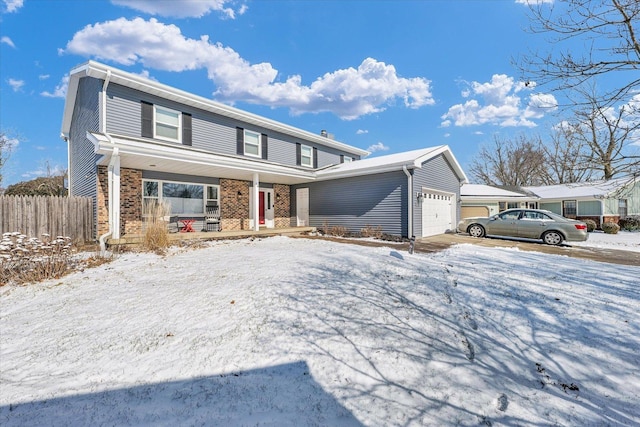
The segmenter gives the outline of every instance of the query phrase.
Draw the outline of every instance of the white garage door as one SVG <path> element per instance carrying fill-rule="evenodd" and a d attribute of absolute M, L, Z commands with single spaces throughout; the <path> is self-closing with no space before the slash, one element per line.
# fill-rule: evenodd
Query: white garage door
<path fill-rule="evenodd" d="M 448 230 L 452 230 L 455 228 L 453 222 L 453 204 L 455 201 L 455 195 L 451 193 L 445 193 L 431 190 L 423 189 L 422 208 L 422 236 L 425 237 L 444 233 Z"/>

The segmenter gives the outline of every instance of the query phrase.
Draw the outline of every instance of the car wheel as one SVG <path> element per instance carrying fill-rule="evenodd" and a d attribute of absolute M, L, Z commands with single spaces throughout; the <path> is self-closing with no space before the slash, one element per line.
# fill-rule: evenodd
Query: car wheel
<path fill-rule="evenodd" d="M 468 232 L 471 237 L 473 237 L 480 238 L 485 236 L 485 230 L 482 226 L 477 224 L 473 224 L 468 228 Z"/>
<path fill-rule="evenodd" d="M 561 244 L 563 240 L 563 236 L 558 232 L 554 231 L 550 231 L 543 234 L 542 238 L 544 242 L 545 243 L 551 245 L 557 245 Z"/>

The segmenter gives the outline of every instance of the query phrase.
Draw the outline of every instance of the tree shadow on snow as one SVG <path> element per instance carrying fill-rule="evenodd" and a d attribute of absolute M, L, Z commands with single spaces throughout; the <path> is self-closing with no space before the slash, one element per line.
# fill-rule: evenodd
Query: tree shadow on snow
<path fill-rule="evenodd" d="M 37 401 L 0 406 L 0 424 L 4 426 L 25 425 L 49 426 L 66 425 L 181 425 L 242 426 L 246 425 L 289 426 L 324 425 L 363 426 L 358 420 L 319 385 L 312 377 L 306 362 L 302 361 L 228 374 L 152 384 L 141 384 L 126 388 L 60 397 Z"/>
<path fill-rule="evenodd" d="M 572 307 L 562 307 L 564 299 L 577 299 L 577 304 L 588 308 L 597 303 L 603 305 L 594 312 L 619 317 L 618 328 L 636 331 L 624 336 L 639 336 L 637 325 L 629 323 L 640 298 L 634 284 L 637 270 L 624 267 L 608 278 L 595 263 L 582 263 L 583 273 L 576 277 L 575 266 L 547 265 L 550 257 L 519 252 L 513 266 L 513 276 L 505 277 L 500 285 L 488 281 L 486 271 L 504 271 L 504 260 L 493 260 L 490 255 L 451 263 L 443 256 L 411 264 L 412 258 L 403 259 L 391 253 L 386 259 L 340 259 L 342 255 L 322 254 L 323 262 L 303 269 L 292 285 L 298 290 L 293 294 L 284 293 L 287 315 L 273 321 L 289 334 L 297 334 L 306 345 L 306 351 L 324 359 L 326 373 L 333 383 L 329 392 L 337 395 L 357 414 L 368 413 L 371 419 L 362 421 L 366 424 L 385 422 L 393 425 L 436 424 L 521 425 L 545 422 L 604 424 L 634 424 L 639 414 L 630 403 L 635 397 L 621 395 L 616 388 L 616 380 L 625 379 L 632 382 L 638 373 L 637 363 L 638 340 L 627 341 L 617 337 L 616 323 L 593 315 L 580 317 Z M 517 273 L 520 263 L 528 273 L 531 263 L 542 265 L 540 274 L 529 277 Z M 613 379 L 598 374 L 599 367 L 612 365 Z M 616 305 L 616 297 L 627 297 L 626 309 Z M 366 269 L 372 263 L 385 264 L 382 268 Z M 571 287 L 587 287 L 576 296 Z M 592 283 L 584 284 L 584 277 L 594 277 Z M 493 306 L 485 316 L 483 304 Z"/>

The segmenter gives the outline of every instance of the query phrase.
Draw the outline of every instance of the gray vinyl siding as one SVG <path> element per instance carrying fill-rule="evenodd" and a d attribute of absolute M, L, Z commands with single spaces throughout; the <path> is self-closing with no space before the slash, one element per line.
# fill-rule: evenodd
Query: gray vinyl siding
<path fill-rule="evenodd" d="M 577 215 L 586 216 L 594 216 L 602 214 L 601 210 L 601 206 L 602 206 L 600 201 L 592 200 L 594 201 L 578 201 L 577 206 Z"/>
<path fill-rule="evenodd" d="M 407 178 L 402 171 L 394 172 L 296 185 L 291 187 L 291 215 L 294 219 L 296 215 L 296 204 L 295 197 L 297 188 L 309 188 L 309 221 L 311 226 L 322 228 L 326 226 L 344 226 L 351 232 L 358 232 L 366 226 L 381 227 L 383 232 L 394 235 L 407 236 L 407 206 L 403 202 L 407 197 Z"/>
<path fill-rule="evenodd" d="M 143 101 L 192 115 L 192 147 L 220 154 L 231 155 L 237 155 L 236 136 L 236 126 L 268 136 L 268 161 L 289 166 L 296 166 L 296 142 L 318 148 L 318 168 L 340 163 L 340 154 L 355 157 L 352 153 L 340 151 L 257 126 L 187 106 L 139 91 L 127 88 L 113 83 L 108 86 L 107 113 L 107 131 L 116 135 L 141 138 L 141 121 L 140 102 Z"/>
<path fill-rule="evenodd" d="M 95 153 L 93 144 L 86 137 L 87 132 L 94 132 L 99 130 L 99 103 L 102 81 L 94 78 L 84 78 L 79 81 L 78 90 L 73 112 L 68 142 L 69 156 L 69 193 L 73 196 L 84 196 L 93 198 L 94 218 L 96 218 L 97 212 L 96 206 L 97 202 L 97 168 L 96 164 L 98 157 Z"/>
<path fill-rule="evenodd" d="M 422 168 L 414 170 L 412 195 L 421 191 L 423 187 L 456 194 L 455 200 L 460 200 L 460 179 L 446 158 L 442 155 L 426 161 L 422 164 Z M 413 235 L 422 236 L 422 205 L 418 204 L 416 197 L 412 197 L 413 209 Z M 456 203 L 456 218 L 453 218 L 453 224 L 456 225 L 460 216 L 460 204 Z"/>
<path fill-rule="evenodd" d="M 96 197 L 96 156 L 93 145 L 86 137 L 86 131 L 99 131 L 99 96 L 101 89 L 102 81 L 94 78 L 84 78 L 80 80 L 69 134 L 70 170 L 69 185 L 72 196 L 83 196 Z"/>
<path fill-rule="evenodd" d="M 540 202 L 539 205 L 540 209 L 547 210 L 548 210 L 559 215 L 562 215 L 562 203 L 560 202 Z"/>

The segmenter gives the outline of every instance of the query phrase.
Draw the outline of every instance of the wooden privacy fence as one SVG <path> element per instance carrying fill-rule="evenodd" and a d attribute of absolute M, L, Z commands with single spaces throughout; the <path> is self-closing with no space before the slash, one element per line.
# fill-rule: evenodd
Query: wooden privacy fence
<path fill-rule="evenodd" d="M 61 236 L 70 237 L 75 243 L 94 241 L 94 227 L 93 200 L 89 197 L 26 196 L 0 196 L 0 232 L 19 232 L 27 236 L 40 238 L 46 233 L 54 237 Z"/>

